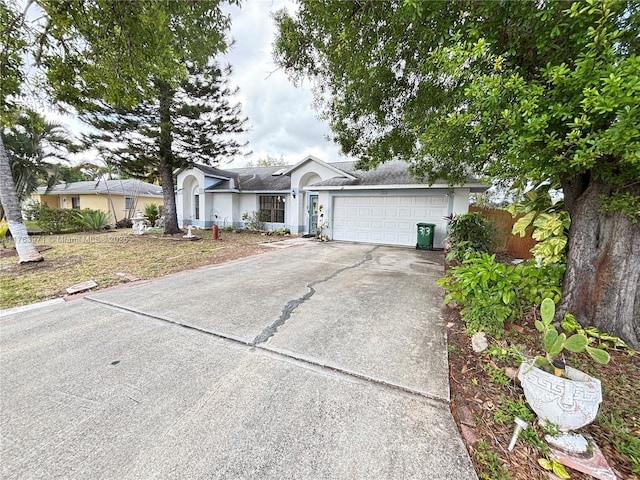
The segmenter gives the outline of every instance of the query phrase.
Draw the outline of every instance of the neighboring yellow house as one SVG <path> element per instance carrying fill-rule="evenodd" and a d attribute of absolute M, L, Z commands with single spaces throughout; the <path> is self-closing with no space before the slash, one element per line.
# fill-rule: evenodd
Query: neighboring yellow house
<path fill-rule="evenodd" d="M 132 218 L 137 210 L 144 213 L 145 206 L 153 202 L 160 208 L 163 201 L 162 187 L 134 179 L 115 180 L 85 181 L 56 185 L 47 191 L 45 187 L 40 187 L 31 197 L 52 208 L 67 208 L 100 210 L 110 214 L 110 222 L 113 223 L 124 218 Z"/>

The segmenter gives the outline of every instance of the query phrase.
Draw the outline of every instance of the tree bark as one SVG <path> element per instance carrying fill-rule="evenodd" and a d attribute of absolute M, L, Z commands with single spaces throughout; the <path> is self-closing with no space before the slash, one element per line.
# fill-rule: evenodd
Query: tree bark
<path fill-rule="evenodd" d="M 587 173 L 562 181 L 566 204 L 571 216 L 567 256 L 567 266 L 563 286 L 563 298 L 558 307 L 558 312 L 561 316 L 566 312 L 571 312 L 583 326 L 593 325 L 601 330 L 619 337 L 636 350 L 640 349 L 640 222 L 633 223 L 630 217 L 623 213 L 601 211 L 600 196 L 609 196 L 618 189 L 602 181 L 593 180 Z M 640 185 L 633 185 L 623 190 L 634 195 L 640 195 Z"/>
<path fill-rule="evenodd" d="M 22 217 L 20 205 L 17 196 L 8 157 L 1 136 L 0 138 L 0 200 L 2 204 L 7 221 L 8 227 L 14 241 L 19 260 L 19 263 L 39 262 L 44 260 L 31 241 Z"/>
<path fill-rule="evenodd" d="M 160 80 L 156 82 L 159 90 L 159 117 L 160 123 L 159 146 L 160 164 L 159 168 L 162 182 L 163 192 L 163 196 L 164 234 L 174 234 L 183 232 L 178 225 L 173 176 L 174 165 L 172 147 L 172 141 L 171 104 L 172 106 L 174 92 L 168 83 Z"/>

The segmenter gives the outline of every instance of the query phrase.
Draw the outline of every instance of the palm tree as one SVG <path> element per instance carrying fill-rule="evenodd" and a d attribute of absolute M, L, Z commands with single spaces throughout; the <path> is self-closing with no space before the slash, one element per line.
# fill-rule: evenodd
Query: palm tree
<path fill-rule="evenodd" d="M 21 203 L 38 187 L 39 183 L 49 177 L 47 166 L 53 166 L 46 161 L 53 159 L 61 159 L 59 152 L 73 150 L 73 145 L 66 131 L 60 125 L 46 121 L 38 114 L 29 110 L 20 110 L 16 117 L 12 127 L 0 132 L 0 196 L 2 209 L 0 217 L 6 217 L 9 229 L 14 240 L 20 263 L 36 262 L 44 260 L 31 242 L 25 225 L 22 218 Z"/>
<path fill-rule="evenodd" d="M 20 263 L 40 262 L 43 258 L 32 243 L 28 235 L 27 230 L 22 218 L 20 204 L 18 200 L 9 162 L 1 135 L 0 136 L 0 202 L 4 210 L 10 232 L 14 240 Z"/>
<path fill-rule="evenodd" d="M 22 110 L 17 115 L 12 127 L 3 131 L 2 135 L 12 174 L 18 199 L 21 203 L 43 183 L 51 186 L 64 176 L 65 169 L 60 167 L 59 162 L 66 161 L 65 154 L 74 149 L 73 143 L 64 127 L 56 123 L 48 122 L 40 115 L 30 110 Z M 51 163 L 52 160 L 59 163 Z"/>

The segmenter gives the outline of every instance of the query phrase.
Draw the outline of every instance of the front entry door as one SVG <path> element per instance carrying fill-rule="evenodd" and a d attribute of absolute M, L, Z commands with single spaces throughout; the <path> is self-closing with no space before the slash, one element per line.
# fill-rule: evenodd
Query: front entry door
<path fill-rule="evenodd" d="M 318 194 L 310 194 L 309 196 L 308 209 L 309 217 L 308 233 L 312 235 L 316 235 L 317 233 L 318 215 L 319 211 L 318 204 Z"/>

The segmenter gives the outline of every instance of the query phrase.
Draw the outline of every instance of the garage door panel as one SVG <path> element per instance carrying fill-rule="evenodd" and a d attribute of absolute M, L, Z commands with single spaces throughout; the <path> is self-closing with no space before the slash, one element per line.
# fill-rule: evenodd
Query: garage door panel
<path fill-rule="evenodd" d="M 420 222 L 432 223 L 436 225 L 434 246 L 439 247 L 445 234 L 446 223 L 443 218 L 448 212 L 448 200 L 447 195 L 397 196 L 338 196 L 334 197 L 333 239 L 338 240 L 413 246 L 416 244 L 417 231 L 416 224 Z"/>

